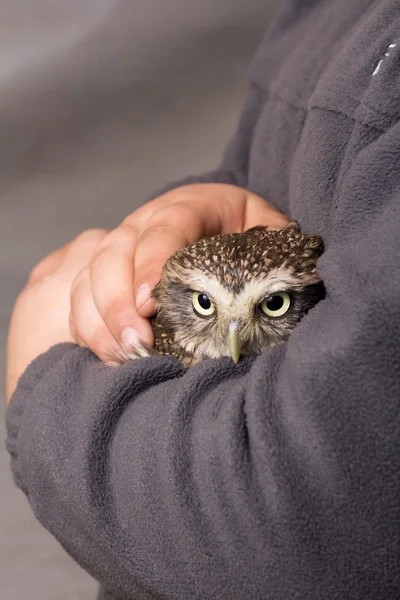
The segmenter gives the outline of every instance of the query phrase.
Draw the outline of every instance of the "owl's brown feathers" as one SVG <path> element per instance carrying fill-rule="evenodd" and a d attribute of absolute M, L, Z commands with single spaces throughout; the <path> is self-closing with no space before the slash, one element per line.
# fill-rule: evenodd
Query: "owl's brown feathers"
<path fill-rule="evenodd" d="M 262 227 L 257 227 L 242 233 L 228 234 L 205 238 L 176 252 L 165 264 L 160 281 L 152 292 L 157 304 L 157 313 L 152 322 L 155 338 L 155 349 L 158 353 L 174 356 L 186 366 L 191 366 L 200 360 L 226 355 L 255 354 L 286 340 L 301 317 L 324 296 L 324 289 L 317 271 L 316 263 L 323 250 L 322 239 L 317 235 L 302 235 L 296 222 L 279 231 L 269 231 Z M 280 302 L 285 305 L 275 313 L 267 307 L 279 306 Z M 205 314 L 204 307 L 210 304 L 213 314 Z M 289 307 L 283 316 L 275 316 L 286 307 L 289 302 Z"/>
<path fill-rule="evenodd" d="M 297 224 L 292 223 L 283 230 L 269 231 L 262 227 L 255 227 L 243 233 L 234 233 L 204 238 L 193 244 L 178 251 L 169 259 L 164 268 L 162 277 L 170 277 L 181 272 L 184 279 L 192 269 L 199 269 L 205 274 L 215 276 L 237 294 L 246 282 L 254 282 L 269 273 L 275 268 L 285 266 L 292 271 L 293 275 L 301 279 L 305 278 L 310 280 L 315 279 L 316 269 L 316 260 L 322 252 L 322 239 L 318 236 L 304 235 L 300 233 Z"/>

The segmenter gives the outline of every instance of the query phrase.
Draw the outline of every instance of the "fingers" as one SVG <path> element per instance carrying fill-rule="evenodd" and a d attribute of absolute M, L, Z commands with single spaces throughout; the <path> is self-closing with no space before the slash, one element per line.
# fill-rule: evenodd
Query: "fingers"
<path fill-rule="evenodd" d="M 52 274 L 59 266 L 63 261 L 70 244 L 70 242 L 48 255 L 37 264 L 32 270 L 28 279 L 28 283 L 31 284 L 37 283 L 39 281 Z"/>
<path fill-rule="evenodd" d="M 27 283 L 36 283 L 54 274 L 57 269 L 62 268 L 66 271 L 72 268 L 76 271 L 78 261 L 82 268 L 90 259 L 95 248 L 98 244 L 107 234 L 107 230 L 97 229 L 92 229 L 84 232 L 77 236 L 73 241 L 68 243 L 54 251 L 41 260 L 32 270 Z"/>
<path fill-rule="evenodd" d="M 73 272 L 76 276 L 77 271 L 85 267 L 90 262 L 95 251 L 104 238 L 106 238 L 108 231 L 101 229 L 92 229 L 85 231 L 79 235 L 69 244 L 67 246 L 64 258 L 60 267 L 65 273 Z"/>
<path fill-rule="evenodd" d="M 257 225 L 264 225 L 271 229 L 279 229 L 285 226 L 290 220 L 271 204 L 256 194 L 244 188 L 226 184 L 202 183 L 200 184 L 193 184 L 172 190 L 151 203 L 143 206 L 140 210 L 154 210 L 158 213 L 162 207 L 169 203 L 173 205 L 189 205 L 196 213 L 197 218 L 203 223 L 205 229 L 202 235 L 214 235 L 218 233 L 225 233 L 240 232 Z"/>
<path fill-rule="evenodd" d="M 203 222 L 199 217 L 196 211 L 192 208 L 183 204 L 175 204 L 157 212 L 147 221 L 137 240 L 135 259 L 135 288 L 136 306 L 141 315 L 147 317 L 154 313 L 155 305 L 150 295 L 151 291 L 160 278 L 162 268 L 169 257 L 181 248 L 203 237 L 205 232 Z"/>
<path fill-rule="evenodd" d="M 284 228 L 290 221 L 290 219 L 278 211 L 274 206 L 267 202 L 262 198 L 254 194 L 248 193 L 247 192 L 244 213 L 243 231 L 244 231 L 258 225 L 266 225 L 269 230 L 278 230 Z"/>
<path fill-rule="evenodd" d="M 153 333 L 149 321 L 139 316 L 136 310 L 134 287 L 134 269 L 137 233 L 133 226 L 123 224 L 107 236 L 97 248 L 90 264 L 90 289 L 96 309 L 113 338 L 126 350 L 131 350 L 139 338 L 149 344 L 153 344 Z M 101 342 L 102 336 L 99 332 L 98 337 Z M 94 346 L 89 346 L 97 353 Z M 85 293 L 90 293 L 87 287 Z"/>
<path fill-rule="evenodd" d="M 108 329 L 98 311 L 94 302 L 91 289 L 89 267 L 86 267 L 77 275 L 73 283 L 71 291 L 71 310 L 69 319 L 70 329 L 73 336 L 79 345 L 89 347 L 99 358 L 105 362 L 123 362 L 123 360 L 121 348 Z"/>

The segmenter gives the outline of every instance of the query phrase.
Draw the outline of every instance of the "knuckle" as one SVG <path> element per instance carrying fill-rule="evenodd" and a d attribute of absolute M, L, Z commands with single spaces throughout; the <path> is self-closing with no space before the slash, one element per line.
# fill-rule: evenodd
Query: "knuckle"
<path fill-rule="evenodd" d="M 90 229 L 84 231 L 77 236 L 74 241 L 75 244 L 78 244 L 82 243 L 92 245 L 98 245 L 104 238 L 107 234 L 107 230 L 94 228 Z"/>
<path fill-rule="evenodd" d="M 86 275 L 80 273 L 75 279 L 71 286 L 70 297 L 70 317 L 74 322 L 76 327 L 80 330 L 87 319 L 86 316 L 86 309 L 88 302 L 87 303 L 90 288 L 86 284 Z"/>
<path fill-rule="evenodd" d="M 172 213 L 177 213 L 181 214 L 184 213 L 191 216 L 195 210 L 195 206 L 193 202 L 183 197 L 178 197 L 174 203 L 166 207 L 165 210 Z"/>
<path fill-rule="evenodd" d="M 136 234 L 136 230 L 131 226 L 127 224 L 121 224 L 120 226 L 111 232 L 100 246 L 100 248 L 103 247 L 113 254 L 117 253 L 124 253 L 132 251 L 135 245 L 137 235 Z"/>
<path fill-rule="evenodd" d="M 36 265 L 31 271 L 28 277 L 27 282 L 29 284 L 33 284 L 37 282 L 41 277 L 42 267 L 42 261 Z"/>
<path fill-rule="evenodd" d="M 93 315 L 88 315 L 84 305 L 79 300 L 71 301 L 71 304 L 69 318 L 69 328 L 72 336 L 80 345 L 90 347 L 94 352 L 96 348 L 96 342 L 95 342 L 99 325 L 92 319 Z"/>
<path fill-rule="evenodd" d="M 78 343 L 80 339 L 77 327 L 76 326 L 74 316 L 71 308 L 71 310 L 69 314 L 69 326 L 70 332 L 72 336 L 75 340 Z"/>
<path fill-rule="evenodd" d="M 51 271 L 51 266 L 53 261 L 51 256 L 47 256 L 41 260 L 34 266 L 29 275 L 28 279 L 28 283 L 35 283 L 42 279 Z"/>
<path fill-rule="evenodd" d="M 110 335 L 105 328 L 99 328 L 93 332 L 90 342 L 90 348 L 102 361 L 109 360 L 116 352 L 117 343 L 112 340 Z"/>
<path fill-rule="evenodd" d="M 91 271 L 100 269 L 105 262 L 108 262 L 109 258 L 113 256 L 113 249 L 112 244 L 107 242 L 106 244 L 102 243 L 94 250 L 90 263 L 90 267 Z"/>
<path fill-rule="evenodd" d="M 121 239 L 126 240 L 129 242 L 131 242 L 133 236 L 135 236 L 135 228 L 130 224 L 124 221 L 121 225 L 111 232 L 110 236 L 114 236 Z"/>
<path fill-rule="evenodd" d="M 134 229 L 128 225 L 121 225 L 106 236 L 102 240 L 95 248 L 90 262 L 90 269 L 91 273 L 101 270 L 111 262 L 117 261 L 117 257 L 128 253 L 134 249 L 135 245 L 136 235 Z"/>
<path fill-rule="evenodd" d="M 163 208 L 158 211 L 147 221 L 139 236 L 138 242 L 149 241 L 168 238 L 187 238 L 187 233 L 197 231 L 201 225 L 198 212 L 194 206 L 182 201 L 178 201 L 173 204 Z"/>
<path fill-rule="evenodd" d="M 99 359 L 105 362 L 118 356 L 118 345 L 112 337 L 106 327 L 104 326 L 91 327 L 89 331 L 85 330 L 80 336 L 78 331 L 77 334 L 77 342 L 82 346 L 88 347 Z"/>
<path fill-rule="evenodd" d="M 89 278 L 88 270 L 88 266 L 79 271 L 78 273 L 75 277 L 71 285 L 71 297 L 73 298 L 80 294 L 82 292 L 84 285 Z"/>
<path fill-rule="evenodd" d="M 140 243 L 157 240 L 157 239 L 162 238 L 169 235 L 173 232 L 173 227 L 168 223 L 157 220 L 159 221 L 149 222 L 146 228 L 140 233 L 138 243 Z"/>
<path fill-rule="evenodd" d="M 98 228 L 91 228 L 80 233 L 76 238 L 76 240 L 87 241 L 95 241 L 101 239 L 106 235 L 107 235 L 107 230 Z"/>
<path fill-rule="evenodd" d="M 120 299 L 116 299 L 105 307 L 102 313 L 102 317 L 108 328 L 113 332 L 121 333 L 118 330 L 122 328 L 119 324 L 122 319 L 121 318 L 125 312 L 126 306 L 124 302 Z"/>
<path fill-rule="evenodd" d="M 24 306 L 25 302 L 27 301 L 29 297 L 30 287 L 26 286 L 19 292 L 14 302 L 13 311 L 14 312 L 18 312 L 19 309 Z"/>
<path fill-rule="evenodd" d="M 183 198 L 179 198 L 174 201 L 174 203 L 165 206 L 159 209 L 148 222 L 156 224 L 174 223 L 177 217 L 181 218 L 192 219 L 196 212 L 194 204 L 189 202 Z"/>

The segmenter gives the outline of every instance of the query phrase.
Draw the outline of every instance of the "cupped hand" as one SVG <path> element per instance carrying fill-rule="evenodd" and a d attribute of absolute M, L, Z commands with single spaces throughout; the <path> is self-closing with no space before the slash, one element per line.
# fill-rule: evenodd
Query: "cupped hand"
<path fill-rule="evenodd" d="M 153 334 L 148 318 L 155 312 L 155 304 L 151 297 L 151 290 L 159 279 L 162 268 L 167 259 L 177 250 L 206 236 L 243 231 L 257 225 L 264 225 L 271 229 L 280 229 L 288 223 L 289 219 L 260 197 L 244 189 L 224 184 L 194 184 L 174 189 L 144 205 L 128 216 L 121 225 L 103 237 L 86 267 L 76 277 L 72 287 L 70 324 L 73 337 L 82 345 L 88 346 L 99 358 L 107 362 L 123 362 L 127 352 L 131 351 L 139 340 L 153 344 Z"/>
<path fill-rule="evenodd" d="M 44 258 L 33 270 L 26 285 L 16 300 L 10 324 L 8 338 L 6 379 L 7 395 L 7 401 L 11 398 L 18 380 L 29 364 L 37 357 L 58 343 L 75 341 L 70 332 L 69 322 L 71 286 L 77 274 L 90 260 L 93 252 L 107 232 L 103 230 L 89 230 L 80 235 L 76 239 Z"/>

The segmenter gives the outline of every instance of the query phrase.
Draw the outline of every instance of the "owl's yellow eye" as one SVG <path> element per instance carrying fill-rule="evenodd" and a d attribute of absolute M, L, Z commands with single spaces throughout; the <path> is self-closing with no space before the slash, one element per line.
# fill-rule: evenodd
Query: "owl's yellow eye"
<path fill-rule="evenodd" d="M 215 311 L 215 305 L 207 295 L 201 292 L 193 292 L 192 301 L 195 312 L 200 316 L 205 317 L 211 316 Z"/>
<path fill-rule="evenodd" d="M 262 301 L 260 305 L 262 311 L 267 315 L 271 317 L 280 317 L 287 313 L 289 309 L 291 304 L 291 300 L 289 294 L 286 292 L 277 292 Z"/>

